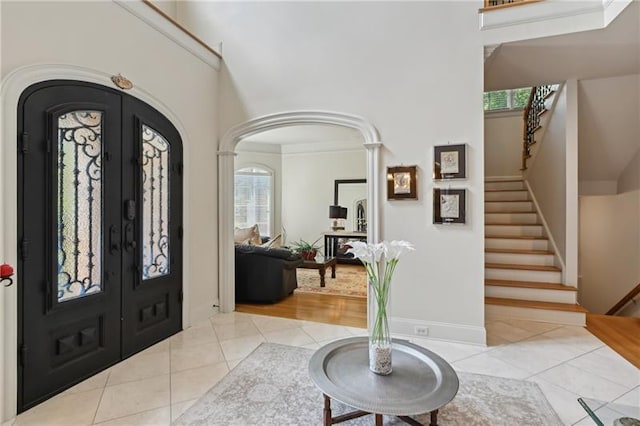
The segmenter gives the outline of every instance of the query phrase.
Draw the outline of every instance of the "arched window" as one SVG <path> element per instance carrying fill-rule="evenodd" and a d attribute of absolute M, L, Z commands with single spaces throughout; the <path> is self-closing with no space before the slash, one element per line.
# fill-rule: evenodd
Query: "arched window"
<path fill-rule="evenodd" d="M 241 228 L 246 228 L 258 223 L 260 234 L 264 236 L 272 236 L 273 224 L 273 172 L 267 169 L 255 166 L 238 169 L 235 173 L 235 226 Z"/>

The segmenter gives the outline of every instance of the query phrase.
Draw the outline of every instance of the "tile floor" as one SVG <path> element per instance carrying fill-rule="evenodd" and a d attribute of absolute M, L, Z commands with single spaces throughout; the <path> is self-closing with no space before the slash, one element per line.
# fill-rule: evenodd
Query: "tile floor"
<path fill-rule="evenodd" d="M 312 348 L 316 348 L 333 340 L 367 333 L 362 329 L 238 313 L 216 315 L 100 373 L 19 416 L 14 425 L 168 425 L 264 341 Z M 584 426 L 593 424 L 576 400 L 580 396 L 584 397 L 609 426 L 615 418 L 625 415 L 640 417 L 640 371 L 583 328 L 517 320 L 492 319 L 487 321 L 488 346 L 484 347 L 417 338 L 412 341 L 439 354 L 451 363 L 457 370 L 532 381 L 538 384 L 565 424 Z"/>

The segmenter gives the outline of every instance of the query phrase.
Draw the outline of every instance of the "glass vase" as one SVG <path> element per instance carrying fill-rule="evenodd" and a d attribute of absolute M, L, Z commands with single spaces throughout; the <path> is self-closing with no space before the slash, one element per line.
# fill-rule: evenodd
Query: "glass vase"
<path fill-rule="evenodd" d="M 386 294 L 378 294 L 374 286 L 369 284 L 369 312 L 370 318 L 369 341 L 369 368 L 373 373 L 381 375 L 389 375 L 392 371 L 392 340 L 388 325 L 387 306 L 388 299 Z"/>

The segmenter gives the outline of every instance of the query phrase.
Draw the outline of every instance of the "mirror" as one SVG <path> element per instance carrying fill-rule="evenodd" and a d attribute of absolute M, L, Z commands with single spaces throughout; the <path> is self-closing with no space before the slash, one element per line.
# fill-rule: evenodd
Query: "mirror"
<path fill-rule="evenodd" d="M 367 209 L 367 190 L 366 179 L 344 179 L 334 181 L 334 205 L 338 205 L 347 208 L 347 217 L 345 221 L 345 232 L 355 232 L 366 233 L 367 227 L 366 213 Z"/>

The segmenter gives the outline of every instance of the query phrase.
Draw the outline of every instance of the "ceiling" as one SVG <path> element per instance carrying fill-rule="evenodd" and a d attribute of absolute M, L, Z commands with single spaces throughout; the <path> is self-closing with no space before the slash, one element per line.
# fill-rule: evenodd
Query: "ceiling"
<path fill-rule="evenodd" d="M 485 91 L 498 90 L 561 82 L 571 78 L 581 80 L 635 74 L 640 73 L 640 2 L 634 1 L 606 28 L 597 30 L 509 43 L 505 43 L 496 49 L 490 59 L 485 64 Z"/>

